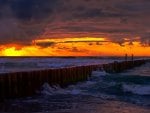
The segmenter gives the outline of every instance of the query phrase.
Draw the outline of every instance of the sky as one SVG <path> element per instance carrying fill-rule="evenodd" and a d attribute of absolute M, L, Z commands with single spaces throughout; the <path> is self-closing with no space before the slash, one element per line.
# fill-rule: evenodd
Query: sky
<path fill-rule="evenodd" d="M 0 56 L 123 56 L 126 54 L 138 56 L 150 56 L 150 4 L 150 0 L 0 0 Z"/>

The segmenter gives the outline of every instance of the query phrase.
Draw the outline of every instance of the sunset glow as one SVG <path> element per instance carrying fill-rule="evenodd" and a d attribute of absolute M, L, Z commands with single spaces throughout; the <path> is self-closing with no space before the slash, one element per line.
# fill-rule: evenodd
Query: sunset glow
<path fill-rule="evenodd" d="M 48 113 L 66 113 L 122 113 L 150 113 L 150 40 L 150 0 L 0 0 L 0 83 L 0 113 L 19 113 L 23 112 Z"/>
<path fill-rule="evenodd" d="M 132 44 L 129 43 L 128 40 L 120 45 L 121 44 L 115 43 L 110 41 L 105 38 L 91 38 L 87 37 L 85 38 L 68 38 L 60 39 L 62 38 L 54 39 L 44 39 L 36 40 L 32 41 L 32 45 L 28 45 L 28 46 L 25 45 L 21 47 L 21 46 L 14 44 L 4 45 L 0 47 L 1 48 L 0 55 L 3 56 L 124 56 L 126 53 L 130 55 L 133 54 L 136 56 L 150 56 L 150 47 L 147 46 L 147 47 L 140 45 L 142 44 L 138 41 L 132 42 Z M 46 45 L 49 44 L 50 42 L 50 45 Z"/>
<path fill-rule="evenodd" d="M 2 54 L 5 56 L 22 56 L 22 54 L 23 56 L 22 51 L 16 50 L 15 47 L 10 47 L 12 48 L 7 48 L 2 51 Z"/>
<path fill-rule="evenodd" d="M 107 0 L 67 0 L 67 2 L 64 0 L 1 0 L 0 5 L 1 5 L 0 20 L 0 56 L 124 56 L 124 54 L 133 54 L 136 56 L 150 56 L 150 17 L 149 13 L 150 5 L 150 1 L 148 0 Z"/>
<path fill-rule="evenodd" d="M 69 42 L 67 43 L 72 42 L 90 42 L 94 41 L 92 42 L 96 41 L 94 42 L 101 41 L 107 41 L 107 39 L 105 38 L 99 38 L 89 37 L 86 37 L 82 38 L 63 38 L 49 39 L 44 39 L 34 40 L 33 43 L 37 43 L 48 42 L 63 43 L 66 43 Z"/>

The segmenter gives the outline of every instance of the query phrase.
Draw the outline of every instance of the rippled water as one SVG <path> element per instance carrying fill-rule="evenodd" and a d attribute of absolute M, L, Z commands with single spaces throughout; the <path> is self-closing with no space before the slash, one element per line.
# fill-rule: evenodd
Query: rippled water
<path fill-rule="evenodd" d="M 101 64 L 113 62 L 115 60 L 120 61 L 124 59 L 122 58 L 100 58 L 102 57 L 98 58 L 83 58 L 78 57 L 72 58 L 72 57 L 70 58 L 0 58 L 0 73 L 14 72 L 19 71 L 33 70 L 54 68 L 58 68 L 74 66 L 88 65 L 95 64 Z"/>
<path fill-rule="evenodd" d="M 51 87 L 46 83 L 41 87 L 41 91 L 36 96 L 20 99 L 6 101 L 2 103 L 0 103 L 0 110 L 1 112 L 5 112 L 26 113 L 35 112 L 46 113 L 44 112 L 53 113 L 150 113 L 150 63 L 145 64 L 145 65 L 118 74 L 109 74 L 104 72 L 98 71 L 96 71 L 92 73 L 92 77 L 87 81 L 70 86 L 64 89 L 60 88 L 59 86 L 55 86 Z"/>

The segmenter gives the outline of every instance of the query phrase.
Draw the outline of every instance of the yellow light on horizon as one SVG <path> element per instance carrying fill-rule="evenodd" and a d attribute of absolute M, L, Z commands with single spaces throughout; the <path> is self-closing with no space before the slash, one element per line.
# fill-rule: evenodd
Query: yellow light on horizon
<path fill-rule="evenodd" d="M 15 47 L 10 47 L 12 48 L 8 48 L 3 51 L 3 55 L 6 56 L 22 56 L 23 54 L 23 52 L 15 49 Z"/>
<path fill-rule="evenodd" d="M 150 47 L 145 47 L 142 45 L 141 45 L 140 41 L 135 41 L 131 43 L 128 41 L 127 41 L 120 45 L 120 44 L 110 41 L 106 38 L 99 38 L 89 37 L 86 37 L 82 38 L 70 38 L 48 39 L 44 39 L 34 40 L 32 45 L 19 45 L 15 44 L 3 45 L 0 46 L 0 56 L 124 56 L 124 54 L 133 54 L 136 56 L 150 56 L 149 50 L 150 52 Z M 44 44 L 41 46 L 40 44 L 38 45 L 35 44 L 40 43 L 50 43 L 48 42 L 53 42 L 56 44 L 45 46 Z"/>

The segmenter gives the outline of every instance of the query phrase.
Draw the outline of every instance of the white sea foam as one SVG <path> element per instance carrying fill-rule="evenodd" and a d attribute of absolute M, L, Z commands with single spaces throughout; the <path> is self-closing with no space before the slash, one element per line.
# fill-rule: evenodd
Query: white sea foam
<path fill-rule="evenodd" d="M 80 89 L 76 89 L 75 87 L 69 88 L 71 89 L 68 88 L 64 89 L 58 86 L 52 86 L 54 87 L 49 86 L 49 84 L 48 83 L 44 83 L 42 87 L 41 95 L 42 94 L 46 95 L 50 95 L 63 94 L 70 94 L 74 95 L 81 94 L 81 93 Z"/>
<path fill-rule="evenodd" d="M 92 76 L 98 77 L 101 76 L 105 76 L 107 73 L 104 71 L 93 71 L 92 74 Z"/>
<path fill-rule="evenodd" d="M 150 85 L 131 85 L 123 84 L 123 91 L 126 92 L 130 92 L 134 94 L 143 95 L 150 95 Z"/>

